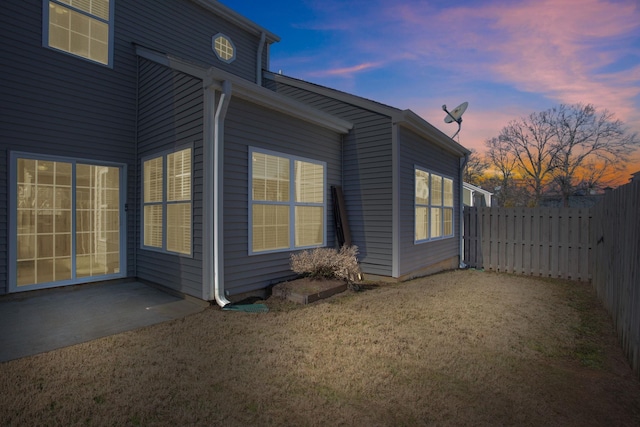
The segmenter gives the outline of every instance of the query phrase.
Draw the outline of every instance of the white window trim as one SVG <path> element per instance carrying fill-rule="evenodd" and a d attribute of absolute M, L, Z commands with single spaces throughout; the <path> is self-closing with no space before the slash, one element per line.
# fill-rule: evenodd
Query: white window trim
<path fill-rule="evenodd" d="M 194 148 L 192 144 L 177 147 L 174 149 L 162 151 L 143 157 L 140 162 L 141 179 L 140 208 L 140 248 L 145 250 L 173 255 L 188 258 L 193 258 L 194 254 L 194 235 L 193 231 L 194 227 L 194 197 L 194 173 Z M 167 201 L 167 188 L 168 184 L 167 175 L 167 159 L 170 154 L 181 151 L 187 149 L 191 149 L 191 192 L 190 196 L 191 210 L 191 245 L 189 254 L 167 250 L 167 206 L 171 204 L 184 203 L 185 201 L 176 202 L 172 201 Z M 162 202 L 155 202 L 147 204 L 157 204 L 162 205 L 163 218 L 162 229 L 162 248 L 151 246 L 144 245 L 145 237 L 144 232 L 145 228 L 144 215 L 144 209 L 145 205 L 144 196 L 145 185 L 144 180 L 144 162 L 153 159 L 162 157 L 163 169 L 162 198 Z"/>
<path fill-rule="evenodd" d="M 109 5 L 109 20 L 105 20 L 97 16 L 57 0 L 43 0 L 42 43 L 45 48 L 76 58 L 95 64 L 106 67 L 113 68 L 114 48 L 114 22 L 115 0 L 110 0 Z M 91 18 L 95 19 L 108 25 L 108 60 L 107 64 L 57 48 L 49 45 L 49 16 L 50 12 L 49 3 L 52 2 L 60 6 L 82 14 Z"/>
<path fill-rule="evenodd" d="M 222 33 L 218 33 L 212 36 L 211 43 L 211 47 L 217 58 L 221 61 L 225 63 L 229 64 L 235 60 L 237 55 L 237 51 L 236 47 L 231 38 L 226 35 Z M 224 38 L 231 46 L 233 50 L 233 54 L 230 58 L 226 59 L 221 57 L 218 51 L 216 50 L 215 43 L 217 38 Z"/>
<path fill-rule="evenodd" d="M 254 147 L 249 147 L 248 174 L 248 255 L 262 255 L 266 254 L 292 251 L 296 251 L 326 246 L 327 234 L 327 166 L 326 162 L 283 153 Z M 289 188 L 290 196 L 288 202 L 253 201 L 253 170 L 252 163 L 253 153 L 260 153 L 285 158 L 290 161 L 290 183 Z M 253 206 L 257 204 L 270 204 L 289 205 L 289 218 L 290 222 L 289 239 L 289 247 L 285 248 L 261 251 L 253 251 Z M 294 170 L 295 161 L 302 161 L 323 166 L 323 204 L 313 203 L 295 202 L 295 195 L 296 187 L 294 179 L 295 175 Z M 323 229 L 323 239 L 321 243 L 317 245 L 303 246 L 295 246 L 295 206 L 315 206 L 322 207 Z"/>
<path fill-rule="evenodd" d="M 413 198 L 414 202 L 413 215 L 414 215 L 413 228 L 414 244 L 418 244 L 442 240 L 454 238 L 456 233 L 455 220 L 455 179 L 450 176 L 435 172 L 429 169 L 415 165 L 414 166 L 413 176 L 414 182 L 414 187 Z M 429 174 L 429 199 L 428 204 L 417 204 L 415 195 L 417 182 L 415 177 L 418 170 Z M 416 239 L 416 207 L 427 207 L 429 215 L 429 220 L 427 224 L 427 239 Z M 442 218 L 440 230 L 441 235 L 436 237 L 431 237 L 431 208 L 438 208 L 442 209 Z M 441 186 L 441 195 L 442 201 L 440 205 L 432 205 L 431 198 L 433 193 L 431 190 L 431 175 L 437 175 L 442 179 Z M 445 179 L 451 180 L 453 184 L 452 189 L 453 206 L 449 207 L 444 205 L 445 196 L 444 185 Z M 452 233 L 448 235 L 444 235 L 444 211 L 447 209 L 451 210 L 452 214 Z"/>
<path fill-rule="evenodd" d="M 126 260 L 127 238 L 126 233 L 127 227 L 126 214 L 127 164 L 107 162 L 90 159 L 11 151 L 9 155 L 9 242 L 8 289 L 9 293 L 94 282 L 109 279 L 126 277 L 127 267 Z M 120 272 L 98 276 L 77 277 L 66 280 L 22 286 L 18 287 L 17 282 L 17 177 L 17 165 L 18 159 L 28 159 L 72 163 L 74 170 L 72 177 L 71 186 L 75 191 L 76 187 L 75 168 L 77 164 L 87 164 L 97 166 L 115 167 L 120 169 L 120 198 L 119 202 L 120 226 Z M 71 269 L 75 272 L 76 238 L 76 194 L 73 190 L 72 195 L 71 216 L 72 242 Z"/>

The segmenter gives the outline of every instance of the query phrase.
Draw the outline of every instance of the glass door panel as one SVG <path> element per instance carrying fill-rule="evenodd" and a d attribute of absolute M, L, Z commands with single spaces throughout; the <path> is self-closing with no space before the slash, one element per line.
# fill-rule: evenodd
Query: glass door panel
<path fill-rule="evenodd" d="M 17 183 L 18 187 L 17 230 L 17 286 L 37 284 L 71 279 L 71 213 L 72 195 L 71 191 L 72 163 L 24 159 L 19 159 Z"/>
<path fill-rule="evenodd" d="M 16 195 L 16 284 L 18 288 L 61 281 L 72 282 L 77 278 L 100 276 L 120 273 L 120 239 L 121 235 L 120 204 L 120 167 L 115 167 L 25 158 L 17 158 Z"/>
<path fill-rule="evenodd" d="M 106 275 L 120 272 L 120 220 L 119 203 L 120 197 L 119 168 L 82 164 L 77 164 L 76 237 L 76 271 L 77 277 L 86 277 Z"/>

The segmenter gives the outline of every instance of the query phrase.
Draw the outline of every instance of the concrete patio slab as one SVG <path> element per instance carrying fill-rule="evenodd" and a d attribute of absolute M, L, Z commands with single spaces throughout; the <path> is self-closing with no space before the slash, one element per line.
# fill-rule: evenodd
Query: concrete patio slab
<path fill-rule="evenodd" d="M 12 295 L 0 298 L 0 363 L 11 360 L 37 354 L 166 321 L 183 317 L 203 310 L 209 305 L 205 302 L 183 299 L 142 283 L 141 282 L 112 283 L 78 286 L 69 289 L 63 288 L 35 292 L 31 295 Z"/>

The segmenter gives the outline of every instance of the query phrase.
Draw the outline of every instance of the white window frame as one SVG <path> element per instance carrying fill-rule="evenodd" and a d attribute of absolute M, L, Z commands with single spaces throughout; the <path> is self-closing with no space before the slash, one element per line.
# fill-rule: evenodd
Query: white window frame
<path fill-rule="evenodd" d="M 327 166 L 326 162 L 259 148 L 250 147 L 249 152 L 248 177 L 249 175 L 248 196 L 249 211 L 248 218 L 248 255 L 260 255 L 264 254 L 308 249 L 326 246 L 327 224 Z M 254 152 L 279 157 L 289 160 L 289 201 L 271 201 L 253 200 L 253 168 L 252 161 Z M 289 218 L 289 247 L 259 251 L 253 251 L 253 207 L 256 205 L 281 205 L 288 206 Z M 322 203 L 313 203 L 297 202 L 295 197 L 297 185 L 295 179 L 295 162 L 297 161 L 320 165 L 323 171 L 323 187 L 322 191 L 323 199 Z M 296 227 L 295 218 L 295 208 L 300 206 L 313 206 L 322 208 L 322 242 L 316 245 L 300 246 L 296 246 L 296 240 L 295 231 Z"/>
<path fill-rule="evenodd" d="M 96 64 L 108 67 L 113 69 L 114 43 L 114 20 L 115 0 L 109 0 L 109 18 L 105 19 L 75 6 L 68 4 L 74 2 L 67 0 L 67 2 L 60 0 L 43 0 L 42 38 L 42 42 L 44 47 Z M 92 58 L 50 45 L 49 38 L 50 14 L 50 3 L 73 12 L 78 13 L 87 17 L 105 24 L 108 26 L 108 45 L 107 64 Z"/>
<path fill-rule="evenodd" d="M 193 230 L 193 193 L 194 149 L 192 145 L 183 145 L 175 149 L 159 152 L 146 156 L 141 159 L 141 178 L 140 221 L 141 225 L 140 230 L 140 248 L 146 250 L 164 253 L 183 257 L 192 258 L 193 254 L 194 237 Z M 184 150 L 190 150 L 191 161 L 190 194 L 188 200 L 181 200 L 175 201 L 167 200 L 169 180 L 167 175 L 168 169 L 168 156 Z M 187 203 L 191 204 L 190 215 L 191 220 L 190 229 L 189 253 L 167 250 L 167 212 L 170 205 L 186 204 Z M 162 159 L 162 200 L 157 202 L 145 202 L 145 162 L 160 158 Z M 150 206 L 152 205 L 161 206 L 162 214 L 162 229 L 161 246 L 155 246 L 145 245 L 145 206 Z"/>
<path fill-rule="evenodd" d="M 126 277 L 127 266 L 126 245 L 127 238 L 126 233 L 127 228 L 126 213 L 126 188 L 127 164 L 99 161 L 89 159 L 13 151 L 9 154 L 9 267 L 9 278 L 8 289 L 10 293 L 86 283 L 110 279 Z M 71 278 L 57 281 L 28 285 L 17 286 L 17 265 L 18 251 L 17 247 L 18 225 L 17 211 L 18 197 L 18 185 L 17 171 L 19 159 L 24 159 L 68 163 L 72 164 L 72 173 L 71 186 L 72 190 L 71 211 Z M 120 219 L 119 230 L 120 238 L 119 271 L 115 273 L 108 273 L 103 275 L 85 276 L 77 277 L 76 264 L 76 240 L 78 231 L 76 225 L 77 217 L 76 194 L 77 190 L 76 175 L 77 164 L 95 166 L 102 166 L 118 168 L 120 172 L 119 181 L 120 185 L 118 202 Z"/>
<path fill-rule="evenodd" d="M 218 33 L 212 37 L 212 49 L 216 56 L 219 60 L 228 64 L 232 62 L 236 59 L 236 47 L 231 38 L 222 33 Z M 218 49 L 215 42 L 219 39 L 223 39 L 231 47 L 232 51 L 232 55 L 229 57 L 224 57 Z"/>
<path fill-rule="evenodd" d="M 418 166 L 414 166 L 414 243 L 418 244 L 428 242 L 453 238 L 455 237 L 455 181 L 452 177 L 431 171 L 431 170 Z M 418 171 L 428 174 L 429 178 L 429 191 L 427 203 L 419 203 L 416 196 L 418 181 L 416 177 Z M 426 208 L 428 213 L 428 219 L 426 227 L 426 238 L 419 238 L 417 235 L 417 208 Z M 432 236 L 432 215 L 434 211 L 438 211 L 440 219 L 440 229 L 438 235 Z M 434 176 L 440 179 L 440 201 L 434 200 L 433 195 L 433 187 L 432 180 Z M 449 213 L 451 217 L 451 234 L 445 234 L 445 212 Z M 445 192 L 445 181 L 451 182 L 451 205 L 447 205 L 447 198 Z"/>

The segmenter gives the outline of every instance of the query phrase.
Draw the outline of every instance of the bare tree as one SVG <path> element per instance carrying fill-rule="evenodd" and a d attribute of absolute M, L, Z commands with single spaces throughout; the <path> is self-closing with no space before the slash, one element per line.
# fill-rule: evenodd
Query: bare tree
<path fill-rule="evenodd" d="M 512 121 L 502 129 L 498 137 L 486 141 L 490 162 L 502 176 L 505 183 L 510 183 L 520 178 L 526 182 L 532 193 L 532 205 L 537 205 L 547 189 L 553 188 L 563 196 L 564 205 L 568 206 L 569 197 L 579 186 L 588 189 L 595 189 L 611 180 L 611 173 L 621 169 L 640 142 L 636 133 L 630 133 L 623 123 L 606 110 L 598 112 L 592 104 L 562 105 L 544 111 L 531 114 L 527 117 Z"/>
<path fill-rule="evenodd" d="M 518 204 L 513 196 L 515 188 L 513 177 L 516 165 L 516 159 L 510 150 L 508 144 L 499 138 L 494 137 L 485 141 L 487 149 L 486 156 L 495 173 L 493 177 L 488 180 L 491 185 L 499 206 L 515 206 Z"/>
<path fill-rule="evenodd" d="M 533 205 L 538 204 L 546 187 L 551 180 L 551 172 L 555 164 L 557 147 L 554 143 L 555 130 L 551 118 L 549 110 L 531 114 L 528 117 L 513 121 L 503 128 L 498 138 L 515 160 L 515 171 L 520 174 L 530 188 L 533 194 Z"/>
<path fill-rule="evenodd" d="M 489 164 L 475 149 L 470 149 L 471 153 L 465 167 L 463 181 L 477 186 L 481 185 L 483 176 L 484 176 Z"/>
<path fill-rule="evenodd" d="M 492 138 L 485 141 L 485 143 L 487 150 L 486 154 L 489 161 L 498 173 L 501 179 L 506 182 L 512 178 L 516 165 L 516 161 L 515 157 L 511 152 L 507 143 L 499 138 Z"/>
<path fill-rule="evenodd" d="M 633 152 L 640 141 L 635 133 L 629 133 L 625 125 L 607 110 L 598 112 L 592 104 L 583 104 L 567 105 L 562 104 L 547 111 L 555 134 L 553 145 L 554 155 L 552 173 L 560 193 L 563 197 L 564 207 L 568 206 L 569 197 L 576 188 L 578 182 L 584 182 L 585 178 L 591 187 L 596 187 L 611 168 L 619 168 L 627 162 L 629 155 Z"/>
<path fill-rule="evenodd" d="M 575 188 L 589 193 L 593 191 L 600 191 L 607 187 L 611 187 L 621 169 L 617 164 L 606 161 L 602 161 L 597 164 L 594 160 L 590 160 L 581 166 L 579 176 L 575 183 Z"/>
<path fill-rule="evenodd" d="M 531 113 L 528 117 L 512 121 L 502 129 L 498 137 L 487 140 L 488 156 L 492 164 L 502 176 L 504 182 L 503 189 L 505 197 L 514 192 L 506 187 L 513 184 L 514 180 L 518 178 L 524 181 L 531 191 L 532 197 L 528 204 L 537 205 L 551 179 L 550 173 L 553 168 L 556 148 L 553 144 L 554 131 L 551 124 L 549 112 Z"/>
<path fill-rule="evenodd" d="M 534 199 L 528 190 L 526 185 L 519 185 L 519 183 L 511 178 L 504 180 L 496 174 L 485 179 L 482 187 L 490 190 L 493 194 L 493 202 L 492 206 L 503 207 L 511 207 L 530 206 Z"/>

